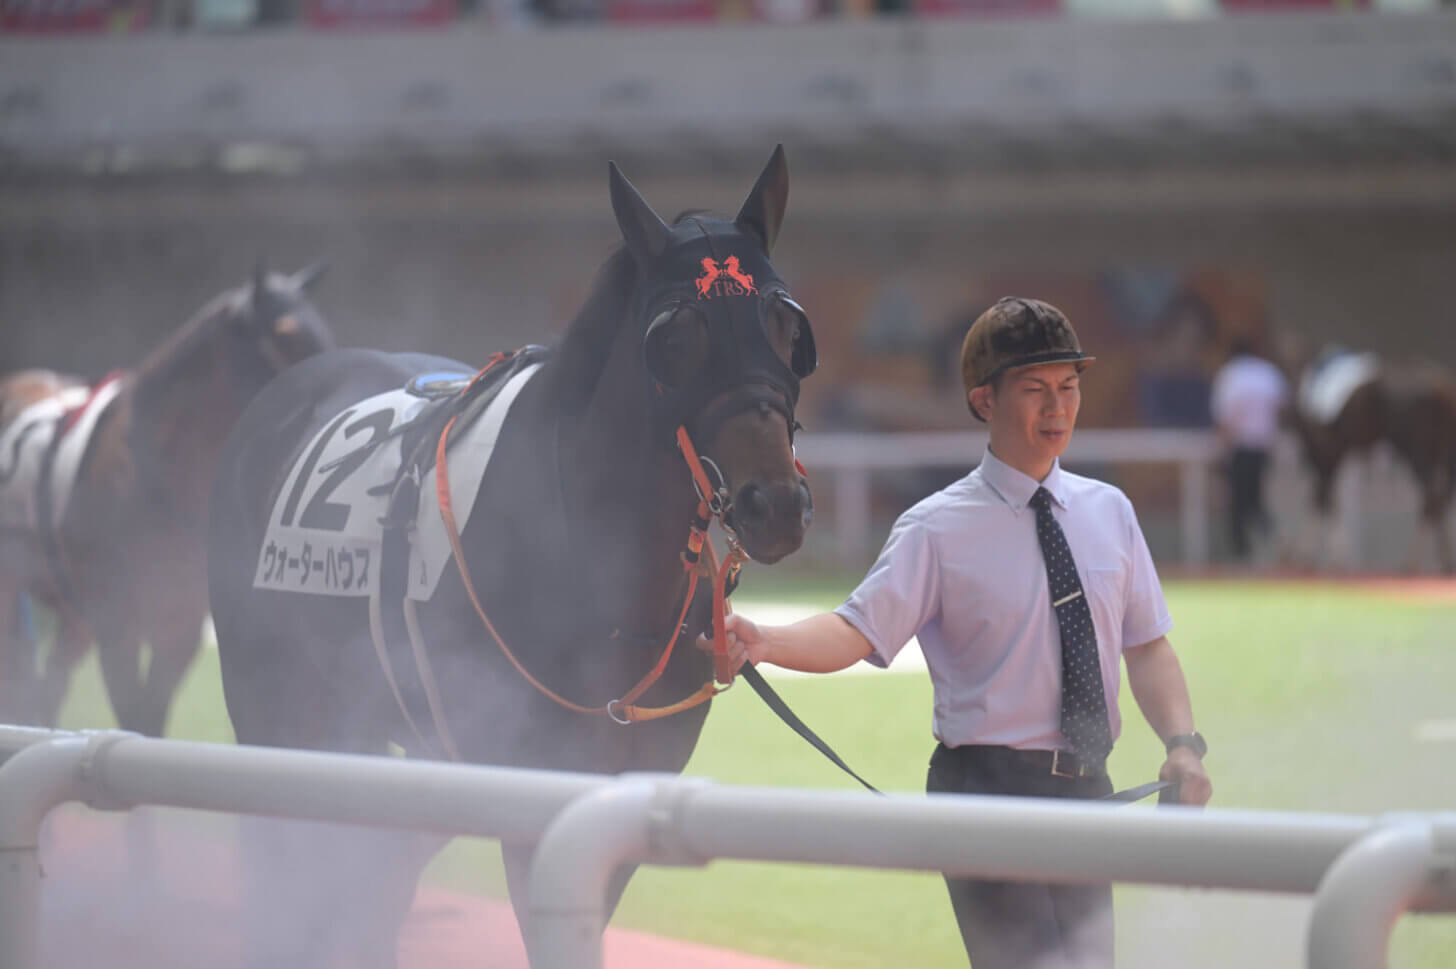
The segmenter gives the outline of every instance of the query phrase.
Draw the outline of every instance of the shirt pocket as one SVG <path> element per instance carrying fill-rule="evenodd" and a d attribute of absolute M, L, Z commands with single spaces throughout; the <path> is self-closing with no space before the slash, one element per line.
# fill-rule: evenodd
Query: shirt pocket
<path fill-rule="evenodd" d="M 1126 570 L 1119 568 L 1088 568 L 1085 577 L 1085 589 L 1100 644 L 1121 648 L 1121 642 L 1126 604 L 1126 588 L 1128 579 Z"/>

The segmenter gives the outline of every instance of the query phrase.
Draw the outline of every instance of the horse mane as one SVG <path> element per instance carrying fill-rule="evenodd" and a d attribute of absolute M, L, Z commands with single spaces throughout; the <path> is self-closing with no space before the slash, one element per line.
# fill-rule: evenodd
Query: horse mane
<path fill-rule="evenodd" d="M 604 369 L 628 306 L 636 273 L 634 258 L 622 243 L 613 248 L 595 276 L 592 286 L 582 306 L 557 344 L 557 367 L 561 382 L 558 392 L 565 413 L 577 412 L 589 400 Z M 708 214 L 702 209 L 687 209 L 678 213 L 670 224 L 674 226 L 688 219 Z"/>
<path fill-rule="evenodd" d="M 138 365 L 135 371 L 135 386 L 140 387 L 168 381 L 187 363 L 212 335 L 212 324 L 235 308 L 238 300 L 247 297 L 241 288 L 227 290 L 213 298 L 182 326 L 175 330 Z"/>
<path fill-rule="evenodd" d="M 635 276 L 634 259 L 623 244 L 614 248 L 598 271 L 584 303 L 557 343 L 555 364 L 559 380 L 558 390 L 563 412 L 572 413 L 582 408 L 591 397 L 606 364 L 626 311 Z"/>

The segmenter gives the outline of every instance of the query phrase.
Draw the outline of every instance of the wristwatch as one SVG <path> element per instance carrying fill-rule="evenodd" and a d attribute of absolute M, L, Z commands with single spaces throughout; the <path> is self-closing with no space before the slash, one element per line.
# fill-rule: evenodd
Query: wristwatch
<path fill-rule="evenodd" d="M 1195 731 L 1190 733 L 1179 734 L 1169 737 L 1165 742 L 1166 753 L 1171 753 L 1176 746 L 1186 746 L 1193 750 L 1200 759 L 1204 757 L 1207 751 L 1207 742 L 1200 732 Z"/>

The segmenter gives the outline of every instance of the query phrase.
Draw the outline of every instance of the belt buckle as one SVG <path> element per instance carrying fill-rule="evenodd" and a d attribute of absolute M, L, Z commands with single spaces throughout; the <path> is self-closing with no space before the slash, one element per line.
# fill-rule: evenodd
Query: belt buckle
<path fill-rule="evenodd" d="M 1061 769 L 1060 764 L 1060 758 L 1061 750 L 1057 749 L 1052 751 L 1053 755 L 1050 772 L 1053 776 L 1065 778 L 1076 778 L 1082 775 L 1079 767 L 1068 770 Z"/>

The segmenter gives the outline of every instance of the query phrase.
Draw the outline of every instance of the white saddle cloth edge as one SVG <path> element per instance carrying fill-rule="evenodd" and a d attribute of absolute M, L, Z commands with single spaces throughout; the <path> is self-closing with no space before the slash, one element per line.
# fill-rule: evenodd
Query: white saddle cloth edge
<path fill-rule="evenodd" d="M 99 419 L 122 388 L 123 377 L 108 381 L 96 389 L 86 386 L 68 387 L 53 396 L 38 401 L 23 409 L 0 433 L 0 455 L 12 457 L 15 462 L 0 498 L 0 526 L 33 533 L 56 527 L 64 518 L 80 467 Z M 56 453 L 49 481 L 51 521 L 41 523 L 36 498 L 42 460 L 52 443 L 60 420 L 68 413 L 82 407 L 83 411 L 65 434 Z M 25 428 L 38 423 L 49 424 L 45 433 L 28 432 L 17 450 L 17 441 Z"/>
<path fill-rule="evenodd" d="M 1301 413 L 1308 419 L 1317 423 L 1329 423 L 1336 418 L 1355 390 L 1374 379 L 1379 372 L 1379 357 L 1370 353 L 1347 353 L 1333 358 L 1313 371 L 1306 371 L 1300 382 L 1298 400 Z"/>
<path fill-rule="evenodd" d="M 451 504 L 458 530 L 463 533 L 471 516 L 483 477 L 510 409 L 516 397 L 539 368 L 539 362 L 523 368 L 508 380 L 478 419 L 449 447 L 447 468 Z M 429 601 L 452 555 L 438 499 L 437 468 L 433 466 L 421 483 L 414 539 L 411 544 L 407 596 L 416 601 Z"/>
<path fill-rule="evenodd" d="M 57 453 L 51 477 L 52 510 L 55 525 L 63 521 L 78 476 L 80 464 L 88 449 L 97 424 L 112 402 L 119 394 L 127 377 L 118 377 L 108 381 L 94 391 L 80 416 L 63 437 Z"/>

